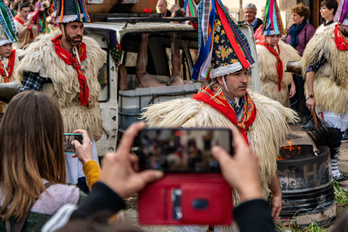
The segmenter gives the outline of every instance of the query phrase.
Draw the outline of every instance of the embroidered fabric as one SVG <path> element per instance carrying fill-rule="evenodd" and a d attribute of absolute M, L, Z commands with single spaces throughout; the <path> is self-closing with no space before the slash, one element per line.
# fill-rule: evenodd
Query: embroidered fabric
<path fill-rule="evenodd" d="M 236 62 L 238 63 L 231 64 L 217 68 L 211 70 L 210 73 L 210 78 L 212 79 L 220 76 L 224 76 L 241 70 L 243 67 L 240 62 Z"/>
<path fill-rule="evenodd" d="M 4 63 L 2 58 L 0 58 L 0 59 L 2 62 L 4 70 L 6 74 L 6 77 L 10 77 L 9 76 L 7 69 L 7 65 Z"/>

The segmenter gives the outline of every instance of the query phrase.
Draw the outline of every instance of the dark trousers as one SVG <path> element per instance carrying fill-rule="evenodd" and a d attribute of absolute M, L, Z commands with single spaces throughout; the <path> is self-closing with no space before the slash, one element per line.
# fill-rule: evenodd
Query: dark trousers
<path fill-rule="evenodd" d="M 306 98 L 304 92 L 304 81 L 302 77 L 298 75 L 294 74 L 293 75 L 293 79 L 296 86 L 296 95 L 295 93 L 294 97 L 290 98 L 291 108 L 297 112 L 302 114 L 302 116 L 309 116 L 310 114 L 310 113 L 305 103 L 306 103 Z"/>
<path fill-rule="evenodd" d="M 88 194 L 90 192 L 88 187 L 87 184 L 86 179 L 85 177 L 82 177 L 78 178 L 78 180 L 77 187 L 86 194 Z"/>

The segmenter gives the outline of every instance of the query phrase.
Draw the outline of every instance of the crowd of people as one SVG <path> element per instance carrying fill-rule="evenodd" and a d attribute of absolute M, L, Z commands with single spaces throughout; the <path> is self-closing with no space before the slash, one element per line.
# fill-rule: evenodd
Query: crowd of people
<path fill-rule="evenodd" d="M 0 124 L 0 231 L 73 231 L 84 226 L 100 231 L 141 231 L 141 229 L 118 224 L 110 224 L 116 213 L 125 208 L 124 199 L 145 188 L 147 184 L 162 178 L 164 174 L 159 171 L 149 170 L 138 173 L 138 158 L 129 152 L 137 133 L 147 125 L 151 127 L 229 127 L 233 134 L 234 157 L 218 146 L 214 146 L 211 153 L 221 166 L 222 175 L 234 190 L 234 219 L 240 231 L 275 231 L 273 222 L 278 218 L 282 207 L 282 195 L 277 173 L 276 160 L 280 146 L 288 132 L 288 123 L 297 123 L 302 117 L 303 129 L 310 129 L 311 117 L 317 115 L 336 131 L 338 140 L 330 149 L 333 178 L 340 182 L 348 179 L 339 170 L 337 164 L 340 146 L 348 126 L 347 66 L 345 62 L 348 55 L 348 0 L 341 0 L 339 7 L 336 0 L 322 0 L 320 12 L 325 22 L 316 29 L 308 23 L 310 9 L 301 3 L 291 8 L 292 24 L 285 32 L 276 1 L 268 0 L 261 20 L 256 17 L 257 10 L 255 4 L 248 4 L 245 8 L 245 20 L 238 23 L 250 25 L 254 31 L 260 72 L 261 93 L 248 92 L 249 71 L 255 62 L 247 39 L 220 0 L 215 0 L 214 12 L 207 14 L 211 9 L 208 3 L 195 9 L 206 23 L 214 14 L 214 21 L 208 31 L 205 24 L 198 23 L 200 36 L 199 53 L 206 56 L 198 60 L 194 68 L 199 80 L 210 80 L 210 84 L 201 88 L 192 98 L 177 99 L 148 106 L 141 115 L 144 121 L 130 126 L 123 136 L 117 151 L 106 153 L 101 170 L 95 145 L 102 133 L 102 116 L 98 101 L 100 86 L 97 79 L 98 72 L 107 59 L 107 55 L 95 40 L 83 35 L 85 22 L 90 22 L 84 1 L 60 0 L 56 11 L 49 1 L 20 2 L 16 1 L 0 2 L 2 34 L 0 32 L 0 82 L 7 83 L 17 79 L 21 84 L 20 93 L 7 105 L 1 103 L 1 110 L 6 111 Z M 168 84 L 159 83 L 146 71 L 148 34 L 142 34 L 136 74 L 142 86 L 183 85 L 176 34 L 172 32 L 172 75 Z M 77 154 L 69 157 L 63 153 L 63 132 L 82 133 L 83 143 L 73 141 Z M 157 6 L 160 17 L 181 17 L 185 11 L 174 5 L 168 8 L 166 0 L 159 0 Z M 287 61 L 301 60 L 302 75 L 285 73 Z M 174 228 L 178 231 L 217 231 L 222 228 L 212 225 Z"/>

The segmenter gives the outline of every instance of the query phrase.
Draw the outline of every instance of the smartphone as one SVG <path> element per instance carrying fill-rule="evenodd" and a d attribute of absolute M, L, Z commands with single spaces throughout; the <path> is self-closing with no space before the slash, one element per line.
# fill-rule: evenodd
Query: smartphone
<path fill-rule="evenodd" d="M 140 145 L 138 154 L 139 158 L 139 166 L 140 170 L 150 169 L 161 170 L 167 173 L 198 173 L 221 172 L 218 163 L 212 156 L 211 149 L 214 145 L 219 145 L 232 155 L 233 151 L 232 142 L 232 133 L 230 129 L 226 128 L 148 128 L 141 131 L 139 137 Z"/>
<path fill-rule="evenodd" d="M 64 150 L 65 154 L 74 154 L 76 153 L 75 148 L 75 146 L 70 143 L 75 140 L 76 140 L 80 142 L 82 144 L 83 139 L 82 134 L 78 133 L 64 133 Z"/>

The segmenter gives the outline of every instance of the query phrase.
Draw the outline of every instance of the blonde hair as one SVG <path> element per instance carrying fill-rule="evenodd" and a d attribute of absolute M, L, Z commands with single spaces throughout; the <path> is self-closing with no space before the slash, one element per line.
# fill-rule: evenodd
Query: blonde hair
<path fill-rule="evenodd" d="M 19 94 L 13 98 L 9 104 L 0 124 L 0 180 L 3 184 L 1 191 L 1 196 L 3 196 L 3 203 L 0 210 L 0 215 L 4 221 L 13 216 L 19 221 L 22 217 L 24 212 L 30 210 L 30 206 L 37 200 L 45 189 L 42 179 L 58 183 L 65 183 L 66 174 L 65 167 L 65 158 L 63 144 L 63 124 L 61 115 L 57 104 L 48 96 L 42 93 L 33 91 L 28 91 Z"/>

